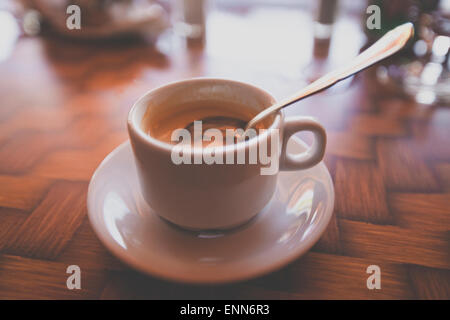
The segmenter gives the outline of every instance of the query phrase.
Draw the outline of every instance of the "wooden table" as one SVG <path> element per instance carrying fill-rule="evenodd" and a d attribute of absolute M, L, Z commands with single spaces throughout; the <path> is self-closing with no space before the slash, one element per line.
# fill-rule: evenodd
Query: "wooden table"
<path fill-rule="evenodd" d="M 325 161 L 335 184 L 336 199 L 334 215 L 327 231 L 309 253 L 278 272 L 250 281 L 220 286 L 193 286 L 167 282 L 142 275 L 123 265 L 105 249 L 94 234 L 86 215 L 86 191 L 92 173 L 106 155 L 127 138 L 125 123 L 127 113 L 134 101 L 147 90 L 173 80 L 202 75 L 231 78 L 254 83 L 281 97 L 304 85 L 311 78 L 356 54 L 362 42 L 358 20 L 340 20 L 326 64 L 312 57 L 311 19 L 309 14 L 293 8 L 256 8 L 242 11 L 215 11 L 209 16 L 207 44 L 188 47 L 174 38 L 161 39 L 157 47 L 140 42 L 94 43 L 74 43 L 54 38 L 19 38 L 10 57 L 0 63 L 0 298 L 152 298 L 359 299 L 450 299 L 450 110 L 447 105 L 420 106 L 378 86 L 371 72 L 291 107 L 286 113 L 316 116 L 325 126 L 329 139 Z M 78 264 L 82 271 L 82 290 L 68 290 L 66 267 Z M 366 285 L 368 265 L 378 265 L 381 269 L 381 290 L 369 290 Z"/>

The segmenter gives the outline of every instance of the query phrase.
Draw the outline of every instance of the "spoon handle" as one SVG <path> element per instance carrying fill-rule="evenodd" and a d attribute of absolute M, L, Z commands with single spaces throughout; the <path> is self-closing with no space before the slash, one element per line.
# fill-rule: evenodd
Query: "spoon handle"
<path fill-rule="evenodd" d="M 327 88 L 344 79 L 382 60 L 390 56 L 400 50 L 406 43 L 414 33 L 414 29 L 412 23 L 405 23 L 388 32 L 370 47 L 361 53 L 345 66 L 329 73 L 328 73 L 294 94 L 294 95 L 275 104 L 256 115 L 247 125 L 245 129 L 251 128 L 258 122 L 280 109 Z"/>

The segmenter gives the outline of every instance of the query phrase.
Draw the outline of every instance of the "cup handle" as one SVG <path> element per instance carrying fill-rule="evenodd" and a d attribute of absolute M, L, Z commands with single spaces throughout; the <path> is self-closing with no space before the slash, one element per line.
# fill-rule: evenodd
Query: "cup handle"
<path fill-rule="evenodd" d="M 309 168 L 320 162 L 324 156 L 326 144 L 326 132 L 322 125 L 314 119 L 310 117 L 290 117 L 285 120 L 283 130 L 283 137 L 280 161 L 280 170 L 286 171 L 290 171 Z M 287 144 L 292 135 L 300 131 L 311 131 L 314 136 L 314 141 L 311 147 L 306 151 L 295 155 L 287 153 Z"/>

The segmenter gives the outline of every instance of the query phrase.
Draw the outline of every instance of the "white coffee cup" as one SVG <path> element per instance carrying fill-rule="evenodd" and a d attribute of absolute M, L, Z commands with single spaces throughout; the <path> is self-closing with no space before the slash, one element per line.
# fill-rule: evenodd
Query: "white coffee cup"
<path fill-rule="evenodd" d="M 246 222 L 260 212 L 271 199 L 276 188 L 277 174 L 261 174 L 263 168 L 268 166 L 261 163 L 251 164 L 174 164 L 171 157 L 174 145 L 159 140 L 147 133 L 142 123 L 145 115 L 149 113 L 156 114 L 163 112 L 177 112 L 177 108 L 185 103 L 207 98 L 214 101 L 237 103 L 244 106 L 253 115 L 275 103 L 275 99 L 266 91 L 249 84 L 231 80 L 208 78 L 197 78 L 174 82 L 152 90 L 142 96 L 130 110 L 128 118 L 128 130 L 133 150 L 143 197 L 156 213 L 170 222 L 184 228 L 198 230 L 231 228 Z M 315 120 L 309 117 L 294 117 L 284 118 L 283 112 L 279 112 L 271 118 L 266 132 L 252 139 L 215 150 L 225 157 L 231 154 L 236 158 L 238 152 L 249 153 L 252 148 L 264 144 L 271 147 L 273 143 L 280 146 L 277 154 L 280 170 L 301 170 L 315 165 L 323 159 L 326 143 L 326 134 L 324 128 Z M 286 152 L 287 142 L 292 135 L 300 131 L 311 131 L 314 136 L 313 145 L 304 153 L 293 155 Z M 191 148 L 191 156 L 203 151 L 201 149 Z M 271 135 L 271 131 L 279 133 L 278 137 Z"/>

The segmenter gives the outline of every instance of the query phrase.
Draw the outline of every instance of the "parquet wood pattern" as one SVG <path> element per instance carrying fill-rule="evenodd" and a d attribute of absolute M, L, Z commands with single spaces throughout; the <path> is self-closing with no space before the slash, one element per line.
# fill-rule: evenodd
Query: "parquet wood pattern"
<path fill-rule="evenodd" d="M 329 139 L 325 160 L 335 184 L 336 198 L 334 216 L 324 235 L 310 252 L 285 268 L 261 278 L 235 284 L 205 287 L 176 284 L 142 275 L 123 265 L 104 248 L 94 234 L 86 215 L 86 193 L 89 180 L 96 167 L 107 154 L 127 138 L 126 115 L 135 99 L 148 90 L 173 80 L 203 75 L 231 77 L 257 84 L 280 96 L 297 80 L 254 72 L 258 67 L 235 63 L 227 72 L 220 72 L 229 60 L 208 56 L 201 47 L 183 48 L 164 53 L 141 42 L 112 43 L 70 43 L 60 39 L 21 37 L 11 56 L 0 65 L 0 299 L 29 298 L 72 299 L 178 298 L 325 299 L 450 299 L 450 109 L 448 105 L 422 106 L 386 91 L 374 81 L 373 69 L 356 78 L 347 89 L 324 93 L 304 101 L 291 109 L 290 114 L 313 115 L 327 127 Z M 82 290 L 68 290 L 66 268 L 73 263 L 82 268 Z M 368 290 L 366 267 L 379 264 L 382 274 L 382 290 Z"/>

